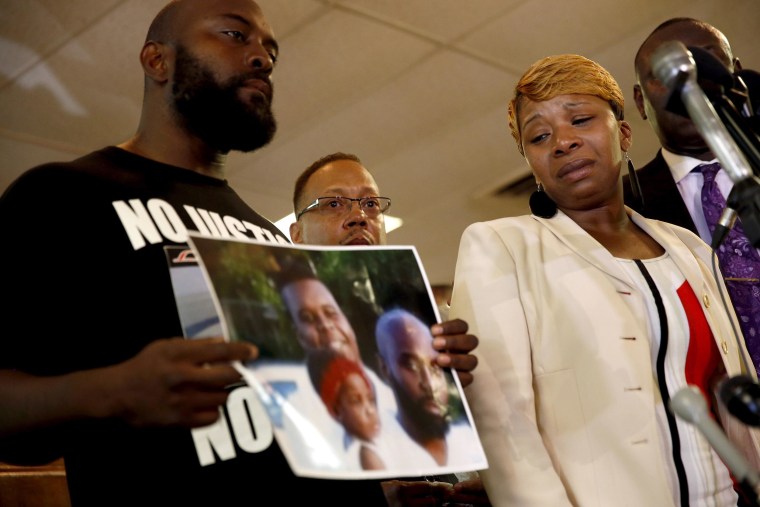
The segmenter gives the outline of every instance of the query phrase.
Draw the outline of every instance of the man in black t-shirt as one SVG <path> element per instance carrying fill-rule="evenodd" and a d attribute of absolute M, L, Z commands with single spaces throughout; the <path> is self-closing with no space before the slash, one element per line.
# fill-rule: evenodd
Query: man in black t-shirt
<path fill-rule="evenodd" d="M 166 260 L 165 247 L 185 245 L 190 230 L 206 236 L 288 242 L 271 222 L 257 214 L 226 184 L 224 160 L 230 151 L 250 152 L 269 143 L 277 127 L 271 111 L 273 71 L 278 51 L 276 39 L 258 4 L 250 0 L 176 0 L 167 4 L 153 20 L 140 55 L 145 77 L 143 111 L 136 134 L 127 140 L 66 163 L 51 163 L 31 169 L 16 180 L 0 198 L 0 227 L 7 243 L 0 251 L 0 277 L 6 298 L 0 349 L 0 460 L 23 464 L 43 463 L 64 456 L 72 506 L 170 505 L 295 504 L 308 495 L 332 505 L 386 505 L 378 481 L 327 481 L 294 477 L 273 437 L 271 423 L 252 389 L 242 383 L 231 362 L 256 357 L 257 349 L 243 342 L 226 343 L 222 338 L 184 340 Z"/>

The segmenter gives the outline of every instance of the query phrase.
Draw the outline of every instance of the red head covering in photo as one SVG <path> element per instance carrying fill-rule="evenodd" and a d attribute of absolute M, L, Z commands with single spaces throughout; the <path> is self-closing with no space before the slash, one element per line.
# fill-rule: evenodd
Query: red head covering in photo
<path fill-rule="evenodd" d="M 361 376 L 370 390 L 374 389 L 371 383 L 363 368 L 358 362 L 350 360 L 341 356 L 335 356 L 327 365 L 321 377 L 320 397 L 331 415 L 336 418 L 335 406 L 340 389 L 347 377 L 351 374 L 357 374 Z"/>

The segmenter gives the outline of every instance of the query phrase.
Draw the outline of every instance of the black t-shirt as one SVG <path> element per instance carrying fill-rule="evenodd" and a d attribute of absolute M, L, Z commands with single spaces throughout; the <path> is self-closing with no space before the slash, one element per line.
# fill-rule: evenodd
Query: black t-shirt
<path fill-rule="evenodd" d="M 39 375 L 53 375 L 119 363 L 131 357 L 154 339 L 183 336 L 163 246 L 185 244 L 190 230 L 212 237 L 232 237 L 289 243 L 274 225 L 251 209 L 224 181 L 146 159 L 110 146 L 68 163 L 44 164 L 25 173 L 9 187 L 0 200 L 0 228 L 5 238 L 0 253 L 0 275 L 6 300 L 0 344 L 0 368 L 13 368 Z M 136 429 L 119 422 L 92 421 L 73 425 L 54 435 L 36 434 L 24 444 L 45 454 L 44 447 L 59 443 L 64 454 L 73 506 L 153 506 L 297 505 L 304 497 L 331 505 L 386 505 L 379 480 L 331 481 L 295 477 L 276 443 L 269 420 L 249 386 L 239 386 L 231 395 L 221 419 L 214 427 L 193 430 L 175 429 Z"/>

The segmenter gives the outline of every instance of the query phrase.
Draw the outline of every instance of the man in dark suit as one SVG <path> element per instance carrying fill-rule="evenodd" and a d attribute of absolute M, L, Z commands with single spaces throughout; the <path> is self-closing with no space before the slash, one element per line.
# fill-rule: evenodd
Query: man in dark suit
<path fill-rule="evenodd" d="M 700 163 L 712 161 L 716 158 L 689 117 L 665 110 L 670 93 L 668 88 L 655 78 L 652 71 L 651 56 L 662 43 L 675 40 L 691 47 L 696 46 L 707 50 L 733 73 L 741 68 L 738 59 L 734 58 L 728 40 L 719 30 L 704 22 L 689 18 L 672 18 L 659 25 L 642 44 L 635 57 L 636 83 L 634 87 L 634 100 L 643 119 L 647 120 L 654 130 L 662 146 L 653 160 L 636 172 L 642 192 L 643 203 L 634 196 L 629 176 L 624 177 L 625 200 L 628 205 L 647 216 L 677 224 L 687 228 L 698 234 L 709 244 L 711 237 L 706 227 L 702 230 L 696 225 L 700 219 L 704 221 L 699 200 L 692 207 L 687 204 L 694 195 L 699 196 L 701 183 L 693 185 L 689 192 L 681 187 L 684 179 L 697 178 L 696 174 L 690 174 L 691 169 Z M 720 171 L 725 179 L 730 182 L 725 171 Z"/>
<path fill-rule="evenodd" d="M 629 175 L 624 175 L 624 185 L 625 201 L 627 205 L 648 217 L 673 223 L 698 233 L 697 229 L 680 193 L 669 167 L 660 149 L 651 161 L 637 171 L 636 174 L 643 196 L 638 199 L 633 193 Z M 645 196 L 646 202 L 642 202 Z"/>
<path fill-rule="evenodd" d="M 689 117 L 665 110 L 671 91 L 653 75 L 651 56 L 661 44 L 670 41 L 680 41 L 688 47 L 697 47 L 708 51 L 733 74 L 741 69 L 738 59 L 734 58 L 727 37 L 716 28 L 704 22 L 689 18 L 674 18 L 661 23 L 643 42 L 635 57 L 636 83 L 634 87 L 634 98 L 641 116 L 649 122 L 658 137 L 662 147 L 651 161 L 635 173 L 636 177 L 632 182 L 630 175 L 624 176 L 625 203 L 647 217 L 676 224 L 692 230 L 710 245 L 712 235 L 703 211 L 701 197 L 704 177 L 700 167 L 718 161 L 715 156 Z M 749 276 L 738 277 L 726 271 L 726 266 L 721 260 L 721 268 L 728 287 L 732 302 L 740 318 L 744 337 L 756 368 L 760 363 L 760 274 L 754 270 Z M 725 199 L 734 185 L 727 172 L 720 168 L 714 179 Z M 743 234 L 738 244 L 731 243 L 731 249 L 741 249 L 739 256 L 755 257 L 755 249 Z M 639 197 L 633 190 L 637 185 L 640 190 Z"/>

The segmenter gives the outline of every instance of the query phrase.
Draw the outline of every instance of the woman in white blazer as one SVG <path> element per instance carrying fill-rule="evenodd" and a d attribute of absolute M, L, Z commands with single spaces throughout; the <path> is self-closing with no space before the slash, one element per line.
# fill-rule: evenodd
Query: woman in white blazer
<path fill-rule="evenodd" d="M 530 200 L 532 214 L 473 224 L 462 235 L 455 274 L 450 316 L 470 322 L 470 332 L 480 337 L 475 381 L 465 390 L 490 466 L 480 473 L 493 506 L 736 506 L 739 498 L 729 471 L 696 427 L 675 417 L 666 407 L 675 393 L 691 384 L 699 388 L 732 440 L 757 464 L 758 440 L 751 429 L 730 416 L 716 399 L 716 388 L 721 379 L 741 373 L 754 376 L 745 347 L 731 332 L 737 326 L 735 312 L 722 304 L 723 281 L 712 276 L 710 247 L 686 229 L 645 218 L 624 206 L 620 174 L 632 142 L 631 128 L 623 118 L 624 100 L 618 84 L 604 68 L 580 55 L 558 55 L 539 60 L 521 77 L 508 108 L 510 129 L 539 186 Z"/>

